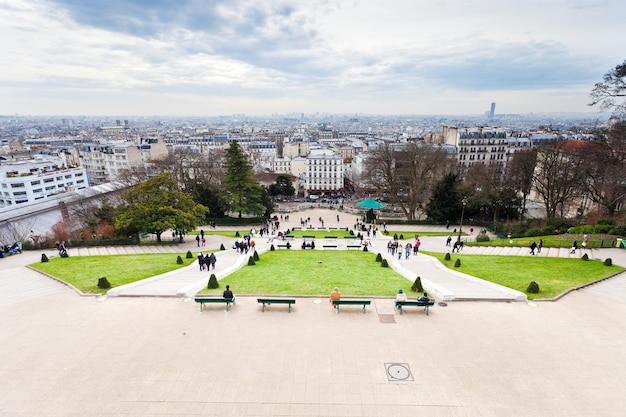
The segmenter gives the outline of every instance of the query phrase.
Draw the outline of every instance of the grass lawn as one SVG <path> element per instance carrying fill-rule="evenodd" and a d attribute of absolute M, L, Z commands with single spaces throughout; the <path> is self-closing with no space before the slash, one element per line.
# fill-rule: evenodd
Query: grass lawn
<path fill-rule="evenodd" d="M 560 235 L 553 235 L 526 237 L 509 239 L 496 239 L 486 242 L 467 242 L 467 246 L 487 246 L 510 247 L 529 247 L 533 241 L 538 243 L 541 238 L 544 242 L 544 247 L 549 247 L 570 248 L 575 239 L 578 243 L 578 247 L 581 248 L 582 236 L 578 234 L 562 234 Z M 588 248 L 602 248 L 615 247 L 617 240 L 617 236 L 611 235 L 594 235 L 589 235 L 589 239 L 587 245 Z"/>
<path fill-rule="evenodd" d="M 579 258 L 574 259 L 547 257 L 498 256 L 480 255 L 466 255 L 452 254 L 450 261 L 445 261 L 445 253 L 423 252 L 439 259 L 444 265 L 452 269 L 526 293 L 529 299 L 540 298 L 552 298 L 571 288 L 595 281 L 615 274 L 623 270 L 621 266 L 613 265 L 609 267 L 604 265 L 602 261 L 594 260 L 583 261 Z M 537 282 L 541 291 L 537 294 L 530 294 L 525 292 L 531 280 Z M 460 259 L 462 265 L 458 268 L 454 268 L 455 259 Z"/>
<path fill-rule="evenodd" d="M 372 252 L 352 251 L 334 251 L 330 252 L 308 251 L 269 251 L 260 255 L 260 260 L 253 266 L 246 266 L 230 275 L 220 281 L 220 288 L 210 290 L 206 288 L 199 293 L 206 294 L 221 294 L 228 283 L 236 294 L 281 295 L 308 295 L 327 296 L 335 286 L 338 286 L 343 296 L 394 296 L 400 287 L 411 296 L 410 288 L 413 282 L 398 274 L 390 268 L 383 268 L 375 260 L 376 254 Z"/>
<path fill-rule="evenodd" d="M 113 288 L 157 275 L 186 266 L 192 263 L 196 258 L 186 259 L 186 253 L 170 253 L 168 254 L 147 254 L 125 255 L 95 256 L 78 256 L 65 258 L 55 257 L 44 263 L 38 262 L 28 266 L 64 281 L 70 284 L 82 292 L 88 294 L 104 294 L 108 290 L 97 288 L 98 278 L 106 277 Z M 183 260 L 183 264 L 176 264 L 178 254 Z"/>

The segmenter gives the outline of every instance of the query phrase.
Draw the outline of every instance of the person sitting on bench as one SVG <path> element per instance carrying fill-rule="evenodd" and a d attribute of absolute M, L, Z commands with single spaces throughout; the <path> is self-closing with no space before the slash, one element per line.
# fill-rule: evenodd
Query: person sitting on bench
<path fill-rule="evenodd" d="M 424 302 L 430 301 L 430 298 L 429 298 L 427 293 L 425 292 L 424 291 L 423 296 L 417 298 L 417 301 Z"/>
<path fill-rule="evenodd" d="M 333 291 L 331 292 L 330 297 L 330 302 L 333 307 L 333 308 L 337 309 L 338 307 L 332 303 L 334 302 L 332 301 L 339 300 L 340 300 L 341 296 L 341 294 L 338 289 L 338 287 L 335 287 Z"/>
<path fill-rule="evenodd" d="M 399 289 L 397 294 L 396 297 L 396 301 L 407 301 L 407 297 L 405 293 L 404 294 L 403 289 Z"/>
<path fill-rule="evenodd" d="M 223 293 L 223 297 L 232 299 L 233 305 L 235 305 L 236 304 L 235 299 L 235 297 L 233 293 L 230 289 L 230 286 L 228 285 L 227 284 L 226 289 Z"/>

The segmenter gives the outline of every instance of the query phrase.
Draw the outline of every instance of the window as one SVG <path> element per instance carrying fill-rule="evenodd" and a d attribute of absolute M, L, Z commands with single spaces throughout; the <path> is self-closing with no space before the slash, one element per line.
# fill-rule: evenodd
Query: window
<path fill-rule="evenodd" d="M 39 180 L 35 180 L 37 181 L 32 181 L 31 184 L 33 186 L 38 185 L 42 182 Z"/>
<path fill-rule="evenodd" d="M 12 183 L 11 186 L 11 188 L 24 188 L 24 183 Z"/>

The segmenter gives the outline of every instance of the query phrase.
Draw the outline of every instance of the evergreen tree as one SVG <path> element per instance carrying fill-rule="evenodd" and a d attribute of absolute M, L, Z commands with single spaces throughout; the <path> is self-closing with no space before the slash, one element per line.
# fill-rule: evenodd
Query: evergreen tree
<path fill-rule="evenodd" d="M 224 201 L 231 211 L 238 213 L 238 217 L 242 217 L 242 212 L 259 213 L 265 212 L 262 203 L 262 191 L 261 187 L 254 177 L 252 167 L 246 155 L 237 141 L 233 141 L 226 151 L 225 171 L 225 192 L 223 196 Z"/>
<path fill-rule="evenodd" d="M 457 174 L 449 173 L 440 181 L 436 185 L 430 198 L 429 204 L 426 209 L 426 213 L 429 219 L 441 222 L 450 220 L 452 222 L 460 216 L 461 210 L 459 193 L 458 189 L 459 185 Z"/>

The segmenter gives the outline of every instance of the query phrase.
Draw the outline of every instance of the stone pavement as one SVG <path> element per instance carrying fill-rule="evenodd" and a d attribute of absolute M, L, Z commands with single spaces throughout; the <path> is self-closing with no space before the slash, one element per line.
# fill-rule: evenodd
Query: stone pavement
<path fill-rule="evenodd" d="M 364 315 L 359 307 L 342 309 L 341 314 L 334 314 L 325 297 L 299 298 L 289 314 L 284 306 L 270 306 L 262 313 L 255 297 L 238 297 L 238 305 L 225 313 L 223 306 L 207 306 L 203 312 L 187 297 L 80 297 L 71 289 L 23 267 L 25 263 L 36 262 L 41 254 L 27 253 L 0 260 L 0 417 L 29 416 L 291 416 L 516 416 L 621 416 L 625 405 L 626 358 L 623 353 L 626 336 L 626 287 L 622 275 L 571 293 L 556 302 L 458 302 L 459 297 L 433 309 L 428 317 L 421 309 L 407 309 L 402 316 L 393 311 L 392 300 L 377 297 Z M 427 262 L 421 258 L 398 262 L 400 268 L 422 273 Z M 611 256 L 615 263 L 626 265 L 620 250 L 606 249 L 593 257 Z M 423 237 L 423 249 L 432 250 L 442 242 Z M 226 253 L 218 258 L 218 267 L 227 268 Z M 199 274 L 208 275 L 190 267 L 189 273 Z"/>

